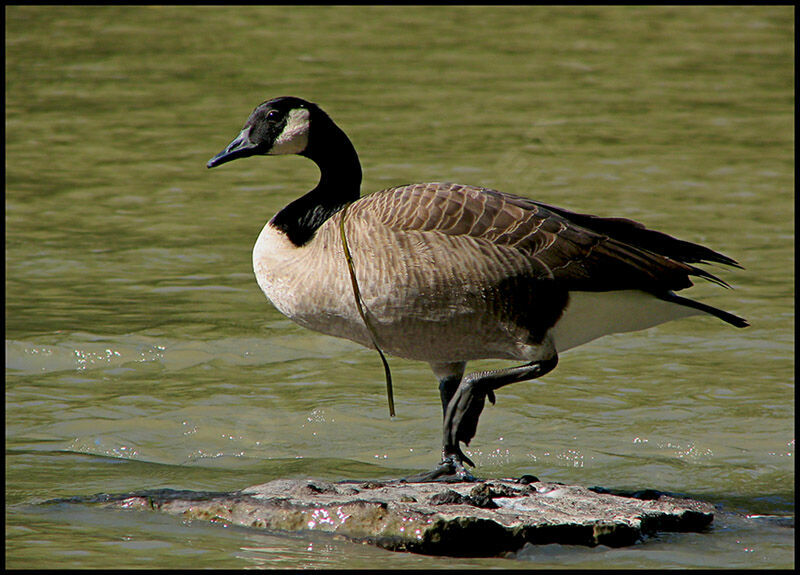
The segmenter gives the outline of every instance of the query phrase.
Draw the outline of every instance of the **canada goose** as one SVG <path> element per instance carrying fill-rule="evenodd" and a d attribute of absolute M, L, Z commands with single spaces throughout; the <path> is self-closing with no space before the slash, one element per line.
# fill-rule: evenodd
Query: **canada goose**
<path fill-rule="evenodd" d="M 391 188 L 360 198 L 361 168 L 357 153 L 346 135 L 319 106 L 295 97 L 281 97 L 261 103 L 249 117 L 239 135 L 207 164 L 208 168 L 251 155 L 299 154 L 313 160 L 322 172 L 318 186 L 278 212 L 262 229 L 253 251 L 254 271 L 260 288 L 279 311 L 302 326 L 374 348 L 373 336 L 381 349 L 396 356 L 428 362 L 438 380 L 443 413 L 443 462 L 423 479 L 451 478 L 472 479 L 464 464 L 475 465 L 461 452 L 460 443 L 471 443 L 486 397 L 494 404 L 494 392 L 502 386 L 543 376 L 556 366 L 559 353 L 607 334 L 639 330 L 678 318 L 707 313 L 739 328 L 749 325 L 743 318 L 673 293 L 692 285 L 690 276 L 701 277 L 727 287 L 726 282 L 690 264 L 713 262 L 740 267 L 735 260 L 704 247 L 651 230 L 632 220 L 580 214 L 495 190 L 450 183 L 422 183 Z M 463 375 L 468 361 L 489 358 L 523 361 L 521 366 Z M 357 278 L 364 310 L 357 305 L 349 272 Z M 345 246 L 352 253 L 351 269 L 344 253 Z M 366 313 L 373 326 L 367 326 L 361 313 Z"/>

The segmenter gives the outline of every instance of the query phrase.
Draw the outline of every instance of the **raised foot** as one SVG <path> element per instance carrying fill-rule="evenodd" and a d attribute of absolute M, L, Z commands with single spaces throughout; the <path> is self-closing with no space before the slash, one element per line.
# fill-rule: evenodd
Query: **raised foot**
<path fill-rule="evenodd" d="M 459 443 L 468 445 L 475 435 L 479 419 L 488 398 L 489 403 L 495 404 L 495 390 L 508 384 L 538 378 L 555 368 L 558 359 L 555 354 L 553 357 L 506 369 L 471 373 L 463 377 L 457 387 L 453 390 L 452 379 L 445 381 L 445 388 L 442 392 L 443 403 L 447 401 L 444 411 L 443 426 L 443 448 L 445 455 L 453 453 L 455 458 L 474 467 L 473 463 L 460 452 Z"/>
<path fill-rule="evenodd" d="M 470 374 L 463 379 L 450 400 L 445 411 L 443 425 L 443 445 L 446 452 L 457 453 L 459 443 L 462 442 L 468 445 L 475 434 L 479 418 L 484 408 L 486 398 L 494 405 L 495 401 L 494 391 L 473 375 L 475 374 Z M 465 458 L 461 460 L 473 466 L 472 462 Z"/>

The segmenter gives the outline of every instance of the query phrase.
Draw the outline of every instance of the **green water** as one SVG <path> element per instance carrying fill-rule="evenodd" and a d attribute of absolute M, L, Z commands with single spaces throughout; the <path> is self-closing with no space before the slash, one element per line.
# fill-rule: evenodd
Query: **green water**
<path fill-rule="evenodd" d="M 323 567 L 418 568 L 461 567 L 792 567 L 794 560 L 794 13 L 791 7 L 566 8 L 394 7 L 14 7 L 6 8 L 6 558 L 7 567 Z M 616 488 L 651 488 L 691 495 L 719 505 L 715 526 L 708 534 L 665 534 L 628 549 L 531 547 L 511 558 L 455 560 L 392 553 L 319 535 L 281 535 L 144 513 L 37 504 L 51 498 L 149 488 L 233 490 L 279 477 L 364 478 L 395 477 L 430 468 L 438 457 L 441 415 L 435 382 L 427 365 L 392 359 L 398 418 L 389 420 L 378 356 L 353 344 L 306 331 L 283 318 L 262 296 L 252 275 L 250 250 L 266 219 L 316 182 L 317 169 L 304 158 L 253 158 L 210 172 L 204 164 L 235 136 L 254 105 L 278 95 L 296 95 L 318 102 L 352 138 L 364 165 L 364 192 L 416 181 L 448 180 L 491 187 L 583 212 L 629 217 L 685 239 L 703 243 L 739 260 L 746 270 L 713 268 L 736 289 L 697 284 L 692 296 L 749 318 L 753 327 L 740 331 L 712 318 L 691 318 L 642 332 L 606 338 L 563 355 L 556 371 L 540 380 L 504 388 L 485 412 L 469 453 L 482 477 L 537 475 L 542 479 Z"/>

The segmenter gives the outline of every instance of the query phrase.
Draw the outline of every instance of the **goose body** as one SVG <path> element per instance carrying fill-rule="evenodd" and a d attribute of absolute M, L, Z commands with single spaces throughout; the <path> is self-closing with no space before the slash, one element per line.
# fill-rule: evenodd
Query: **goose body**
<path fill-rule="evenodd" d="M 532 361 L 551 353 L 553 348 L 561 352 L 606 334 L 644 329 L 670 320 L 702 313 L 696 309 L 661 300 L 642 290 L 646 278 L 624 290 L 602 291 L 530 290 L 532 280 L 549 281 L 571 264 L 559 261 L 560 269 L 550 269 L 547 251 L 558 241 L 558 230 L 568 231 L 568 222 L 542 207 L 520 198 L 485 189 L 444 183 L 428 183 L 383 190 L 354 202 L 344 224 L 364 302 L 372 317 L 381 347 L 392 355 L 432 363 L 457 362 L 491 358 Z M 253 265 L 259 287 L 280 312 L 304 327 L 373 347 L 370 335 L 356 308 L 340 234 L 340 211 L 320 226 L 313 241 L 297 247 L 269 222 L 264 227 L 253 250 Z M 491 223 L 465 233 L 456 226 L 469 227 L 478 214 L 465 215 L 465 209 L 480 206 L 490 193 L 499 213 L 510 199 L 522 205 L 505 214 L 508 229 L 502 231 L 496 216 Z M 536 236 L 532 229 L 545 224 L 556 229 L 551 237 Z M 522 286 L 509 286 L 509 279 L 520 276 Z M 444 219 L 448 205 L 453 207 L 449 222 Z M 405 215 L 401 209 L 413 205 Z"/>
<path fill-rule="evenodd" d="M 466 478 L 462 462 L 470 463 L 457 444 L 471 441 L 485 397 L 494 401 L 494 390 L 509 383 L 539 377 L 554 367 L 559 353 L 607 334 L 634 331 L 695 314 L 710 314 L 740 328 L 748 322 L 732 314 L 674 294 L 691 285 L 691 275 L 726 285 L 718 278 L 691 264 L 713 262 L 737 266 L 735 261 L 709 249 L 651 230 L 632 220 L 580 214 L 495 190 L 450 183 L 425 183 L 396 187 L 360 197 L 361 166 L 350 140 L 317 105 L 292 97 L 273 99 L 258 106 L 237 138 L 208 164 L 210 168 L 236 158 L 254 155 L 303 154 L 321 167 L 320 185 L 277 213 L 263 228 L 253 250 L 253 267 L 259 287 L 279 311 L 304 327 L 374 348 L 373 337 L 385 352 L 401 357 L 428 362 L 439 380 L 445 416 L 443 462 L 432 478 L 449 471 Z M 525 366 L 463 376 L 467 361 L 492 358 L 525 361 Z M 364 306 L 373 326 L 372 335 L 358 311 L 342 240 L 342 213 L 344 231 Z"/>

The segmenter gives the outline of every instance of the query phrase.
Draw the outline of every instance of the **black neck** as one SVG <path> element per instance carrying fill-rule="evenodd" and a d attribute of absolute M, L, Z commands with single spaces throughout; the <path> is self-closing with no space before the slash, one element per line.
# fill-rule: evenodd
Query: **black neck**
<path fill-rule="evenodd" d="M 307 149 L 302 154 L 316 163 L 321 173 L 320 181 L 314 189 L 283 208 L 271 221 L 272 225 L 285 233 L 294 246 L 302 246 L 310 240 L 321 225 L 348 203 L 359 198 L 362 173 L 358 156 L 352 144 L 345 134 L 322 112 L 320 117 L 312 118 L 312 130 Z"/>

